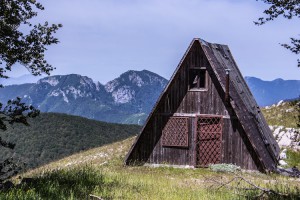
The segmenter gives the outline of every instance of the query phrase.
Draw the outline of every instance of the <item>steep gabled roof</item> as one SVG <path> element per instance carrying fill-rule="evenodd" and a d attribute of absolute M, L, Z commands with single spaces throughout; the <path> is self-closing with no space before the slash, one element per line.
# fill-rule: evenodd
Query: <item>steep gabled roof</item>
<path fill-rule="evenodd" d="M 194 39 L 194 42 L 199 41 L 219 82 L 222 86 L 222 87 L 225 92 L 225 70 L 230 69 L 230 89 L 229 93 L 231 98 L 230 104 L 237 116 L 247 135 L 249 140 L 257 154 L 261 162 L 265 167 L 265 169 L 273 170 L 276 166 L 279 154 L 280 149 L 259 107 L 255 100 L 242 75 L 237 66 L 227 45 L 211 44 L 199 39 Z"/>
<path fill-rule="evenodd" d="M 195 43 L 199 43 L 203 51 L 209 62 L 208 70 L 214 81 L 214 84 L 219 84 L 222 91 L 225 95 L 226 70 L 230 69 L 230 88 L 229 92 L 230 98 L 230 106 L 240 122 L 262 166 L 263 170 L 274 170 L 276 167 L 279 155 L 279 147 L 270 130 L 267 123 L 247 85 L 234 60 L 227 45 L 215 44 L 209 43 L 201 39 L 195 38 L 191 43 L 176 69 L 171 78 L 168 84 L 160 96 L 148 118 L 144 126 L 128 154 L 125 161 L 128 165 L 130 158 L 130 156 L 139 140 L 145 129 L 148 123 L 153 117 L 157 106 L 170 86 L 174 78 L 182 66 L 183 62 L 192 47 Z"/>

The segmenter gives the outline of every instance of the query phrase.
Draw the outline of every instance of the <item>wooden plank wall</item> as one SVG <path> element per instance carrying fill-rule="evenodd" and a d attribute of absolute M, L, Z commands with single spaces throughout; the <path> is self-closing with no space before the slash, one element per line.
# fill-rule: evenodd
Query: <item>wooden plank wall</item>
<path fill-rule="evenodd" d="M 186 58 L 183 62 L 178 72 L 174 77 L 168 89 L 163 95 L 161 99 L 147 124 L 131 154 L 128 158 L 130 160 L 138 160 L 142 162 L 179 165 L 186 165 L 195 166 L 195 153 L 196 149 L 195 144 L 196 132 L 194 129 L 195 119 L 192 115 L 206 114 L 221 115 L 228 117 L 228 113 L 231 113 L 231 110 L 225 107 L 223 100 L 224 95 L 219 84 L 214 83 L 215 79 L 210 78 L 213 73 L 208 61 L 205 57 L 199 42 L 194 42 Z M 237 164 L 246 169 L 257 169 L 257 165 L 252 158 L 256 156 L 248 146 L 247 138 L 243 136 L 243 128 L 239 125 L 238 121 L 229 118 L 224 120 L 222 148 L 222 163 L 232 163 Z M 169 147 L 162 147 L 160 140 L 162 131 L 169 117 L 175 115 L 191 115 L 189 122 L 189 148 Z M 207 81 L 207 89 L 200 91 L 189 91 L 188 86 L 189 82 L 188 77 L 190 68 L 196 67 L 206 67 L 208 72 Z M 231 117 L 236 118 L 236 116 Z"/>
<path fill-rule="evenodd" d="M 257 165 L 252 158 L 251 154 L 250 152 L 254 153 L 254 152 L 250 146 L 248 141 L 243 132 L 239 122 L 235 117 L 223 119 L 224 121 L 222 144 L 222 163 L 229 163 L 234 164 L 240 166 L 245 169 L 258 170 Z"/>

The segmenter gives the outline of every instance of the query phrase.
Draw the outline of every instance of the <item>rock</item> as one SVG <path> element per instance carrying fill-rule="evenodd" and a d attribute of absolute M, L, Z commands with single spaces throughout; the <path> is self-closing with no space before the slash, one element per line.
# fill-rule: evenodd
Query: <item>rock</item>
<path fill-rule="evenodd" d="M 90 194 L 90 196 L 89 194 L 90 200 L 102 200 L 104 199 L 100 197 L 95 195 Z"/>
<path fill-rule="evenodd" d="M 300 172 L 298 168 L 294 167 L 285 169 L 281 168 L 277 168 L 277 173 L 278 173 L 285 176 L 296 177 L 300 177 Z"/>
<path fill-rule="evenodd" d="M 283 104 L 285 102 L 282 100 L 278 102 L 276 106 L 278 107 L 279 106 Z"/>
<path fill-rule="evenodd" d="M 279 165 L 284 166 L 288 164 L 283 160 L 279 160 Z"/>
<path fill-rule="evenodd" d="M 282 126 L 278 126 L 274 125 L 276 126 L 270 126 L 270 128 L 273 133 L 274 137 L 281 148 L 284 147 L 289 147 L 293 149 L 293 150 L 297 150 L 300 149 L 300 142 L 299 144 L 300 138 L 300 133 L 299 135 L 300 129 L 284 127 Z"/>
<path fill-rule="evenodd" d="M 280 159 L 286 159 L 287 158 L 286 151 L 288 150 L 284 149 L 283 150 L 282 152 L 281 152 L 279 156 L 280 156 Z"/>
<path fill-rule="evenodd" d="M 279 146 L 290 146 L 292 144 L 292 140 L 289 138 L 287 134 L 282 134 L 282 135 L 278 142 Z"/>
<path fill-rule="evenodd" d="M 274 126 L 274 129 L 273 134 L 277 136 L 280 132 L 282 128 L 281 127 L 277 127 L 275 128 Z"/>

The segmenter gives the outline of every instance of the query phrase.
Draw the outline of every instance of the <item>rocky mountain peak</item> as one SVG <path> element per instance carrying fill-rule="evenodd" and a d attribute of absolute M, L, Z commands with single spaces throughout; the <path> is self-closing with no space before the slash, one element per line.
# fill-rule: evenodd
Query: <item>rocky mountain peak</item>
<path fill-rule="evenodd" d="M 99 96 L 98 92 L 105 91 L 104 86 L 99 83 L 100 82 L 95 83 L 91 78 L 84 76 L 83 76 L 76 74 L 71 74 L 69 75 L 63 75 L 49 76 L 39 80 L 37 83 L 36 90 L 44 91 L 48 90 L 47 95 L 49 97 L 56 97 L 58 98 L 61 97 L 65 103 L 70 103 L 70 101 L 85 97 L 96 98 Z"/>
<path fill-rule="evenodd" d="M 85 76 L 75 74 L 50 76 L 41 79 L 37 82 L 17 85 L 11 85 L 1 88 L 0 97 L 0 102 L 5 102 L 18 96 L 21 97 L 23 102 L 33 105 L 38 108 L 43 112 L 58 112 L 81 116 L 89 118 L 111 122 L 126 123 L 135 123 L 142 124 L 150 112 L 162 91 L 167 84 L 167 80 L 160 76 L 152 72 L 145 70 L 140 71 L 130 70 L 104 85 Z M 276 84 L 277 81 L 266 81 L 253 77 L 246 77 L 246 80 L 249 85 L 251 90 L 260 106 L 269 105 L 276 101 L 298 97 L 300 93 L 300 81 L 292 80 L 285 80 L 280 84 Z"/>
<path fill-rule="evenodd" d="M 38 84 L 47 83 L 52 86 L 56 86 L 59 82 L 60 78 L 60 76 L 48 76 L 50 77 L 46 77 L 41 79 L 36 83 Z"/>
<path fill-rule="evenodd" d="M 132 70 L 130 70 L 122 74 L 117 78 L 109 82 L 105 85 L 105 88 L 107 92 L 111 93 L 115 103 L 120 104 L 128 103 L 136 99 L 139 93 L 144 90 L 144 87 L 149 86 L 154 86 L 158 87 L 160 92 L 163 89 L 167 82 L 167 80 L 160 76 L 156 74 L 146 70 L 138 71 Z"/>

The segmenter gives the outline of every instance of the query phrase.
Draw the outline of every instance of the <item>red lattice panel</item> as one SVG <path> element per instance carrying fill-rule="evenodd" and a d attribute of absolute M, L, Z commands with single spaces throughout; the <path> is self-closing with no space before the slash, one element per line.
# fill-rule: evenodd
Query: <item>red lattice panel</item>
<path fill-rule="evenodd" d="M 170 117 L 168 120 L 168 121 L 162 131 L 162 139 L 161 141 L 163 146 L 171 146 L 184 147 L 188 147 L 188 118 L 186 117 Z"/>
<path fill-rule="evenodd" d="M 196 128 L 197 134 L 197 143 L 196 148 L 197 146 L 196 155 L 196 164 L 197 166 L 206 167 L 210 164 L 213 164 L 220 163 L 221 159 L 221 155 L 222 133 L 222 128 L 223 124 L 222 121 L 222 117 L 216 116 L 202 116 L 197 118 Z"/>

